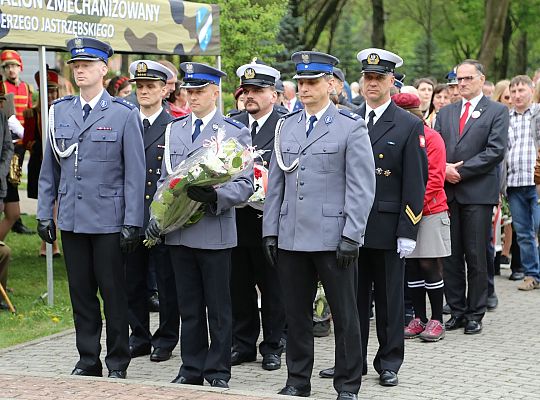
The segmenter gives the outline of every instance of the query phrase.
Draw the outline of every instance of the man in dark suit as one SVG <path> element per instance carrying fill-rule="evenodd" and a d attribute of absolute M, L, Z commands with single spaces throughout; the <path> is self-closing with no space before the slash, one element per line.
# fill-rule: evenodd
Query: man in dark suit
<path fill-rule="evenodd" d="M 389 94 L 394 85 L 394 68 L 402 65 L 403 61 L 398 55 L 382 49 L 370 48 L 358 52 L 357 59 L 362 63 L 363 79 L 363 91 L 366 101 L 360 108 L 360 114 L 366 120 L 375 162 L 376 186 L 375 199 L 368 219 L 364 244 L 360 249 L 358 265 L 358 289 L 357 304 L 360 321 L 363 357 L 363 374 L 367 374 L 367 348 L 369 332 L 372 286 L 374 296 L 377 334 L 379 345 L 373 364 L 379 376 L 379 383 L 384 386 L 396 386 L 398 382 L 397 374 L 404 359 L 404 260 L 415 248 L 419 222 L 422 216 L 423 204 L 427 174 L 427 161 L 422 121 L 396 106 Z M 332 368 L 320 371 L 320 377 L 333 376 L 334 372 Z"/>
<path fill-rule="evenodd" d="M 126 258 L 126 276 L 128 295 L 128 318 L 132 331 L 130 338 L 130 352 L 132 358 L 150 354 L 152 345 L 154 349 L 149 360 L 156 362 L 169 360 L 179 338 L 179 318 L 175 282 L 168 249 L 164 244 L 160 243 L 149 249 L 142 245 Z M 130 66 L 131 81 L 136 82 L 138 103 L 140 107 L 140 116 L 144 129 L 143 136 L 146 160 L 146 170 L 144 208 L 144 229 L 149 222 L 149 208 L 157 188 L 157 182 L 161 175 L 161 167 L 163 156 L 165 139 L 164 135 L 167 124 L 173 119 L 162 106 L 162 99 L 167 90 L 166 81 L 172 79 L 174 73 L 162 64 L 148 60 L 136 60 Z M 150 261 L 155 264 L 159 299 L 160 326 L 153 336 L 150 334 L 149 305 L 147 298 L 147 278 Z"/>
<path fill-rule="evenodd" d="M 263 340 L 258 348 L 263 357 L 262 368 L 266 370 L 275 370 L 281 368 L 281 357 L 283 346 L 281 340 L 285 325 L 285 314 L 278 274 L 276 269 L 268 265 L 262 250 L 262 211 L 249 206 L 237 209 L 236 216 L 238 235 L 238 246 L 232 250 L 231 294 L 233 317 L 233 344 L 231 358 L 232 365 L 238 365 L 244 362 L 256 361 L 256 345 L 259 335 L 261 322 L 259 318 L 257 287 L 261 293 L 261 315 L 263 331 Z M 267 168 L 274 148 L 274 133 L 277 121 L 283 115 L 274 106 L 277 100 L 275 81 L 281 76 L 278 70 L 266 65 L 254 63 L 241 66 L 237 71 L 243 89 L 245 110 L 232 117 L 241 122 L 250 129 L 253 146 L 263 151 L 262 161 Z"/>
<path fill-rule="evenodd" d="M 482 319 L 485 313 L 488 293 L 486 246 L 489 239 L 493 205 L 498 204 L 500 186 L 498 181 L 497 166 L 503 159 L 506 147 L 509 123 L 509 113 L 505 106 L 490 100 L 482 94 L 482 87 L 485 79 L 483 66 L 475 60 L 464 60 L 457 68 L 458 87 L 462 100 L 442 108 L 438 115 L 435 127 L 445 141 L 447 153 L 446 187 L 451 223 L 452 255 L 444 259 L 445 295 L 453 316 L 446 323 L 446 330 L 454 330 L 465 326 L 465 334 L 481 333 L 482 328 Z M 465 260 L 467 264 L 467 273 L 465 273 Z"/>

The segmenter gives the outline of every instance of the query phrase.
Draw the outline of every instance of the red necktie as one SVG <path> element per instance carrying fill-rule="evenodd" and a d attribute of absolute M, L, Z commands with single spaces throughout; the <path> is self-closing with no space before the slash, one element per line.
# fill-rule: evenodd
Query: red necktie
<path fill-rule="evenodd" d="M 459 131 L 460 135 L 462 134 L 465 124 L 466 124 L 469 113 L 469 108 L 471 104 L 470 102 L 466 102 L 465 105 L 465 109 L 460 119 L 459 127 Z"/>

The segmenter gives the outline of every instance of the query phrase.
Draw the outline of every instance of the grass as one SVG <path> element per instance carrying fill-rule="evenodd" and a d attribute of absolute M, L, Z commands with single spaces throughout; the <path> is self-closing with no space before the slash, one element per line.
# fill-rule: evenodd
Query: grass
<path fill-rule="evenodd" d="M 13 293 L 8 293 L 11 301 L 17 310 L 17 314 L 12 314 L 8 311 L 0 311 L 0 349 L 72 328 L 73 322 L 65 267 L 63 258 L 54 259 L 54 307 L 47 306 L 47 299 L 41 297 L 47 290 L 46 259 L 38 256 L 41 241 L 37 234 L 33 235 L 21 235 L 10 232 L 5 241 L 11 248 L 12 258 L 9 268 L 8 287 L 13 289 Z M 22 216 L 25 225 L 34 230 L 36 229 L 36 221 L 34 216 Z"/>

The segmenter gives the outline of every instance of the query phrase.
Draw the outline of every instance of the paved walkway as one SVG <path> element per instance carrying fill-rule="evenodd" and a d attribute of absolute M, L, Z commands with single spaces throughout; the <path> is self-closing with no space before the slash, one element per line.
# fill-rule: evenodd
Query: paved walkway
<path fill-rule="evenodd" d="M 359 398 L 415 400 L 419 399 L 540 399 L 540 385 L 537 380 L 540 375 L 540 290 L 529 292 L 518 292 L 515 283 L 508 280 L 509 270 L 503 270 L 503 275 L 495 279 L 500 302 L 497 311 L 488 313 L 484 320 L 484 333 L 474 336 L 464 335 L 462 331 L 449 332 L 444 340 L 438 343 L 424 343 L 417 340 L 406 341 L 405 362 L 399 374 L 400 384 L 394 388 L 384 388 L 378 385 L 378 376 L 371 367 L 363 382 Z M 132 360 L 126 382 L 115 382 L 102 378 L 70 377 L 70 372 L 77 360 L 74 332 L 70 331 L 0 351 L 0 398 L 35 399 L 64 399 L 83 398 L 87 400 L 108 398 L 123 399 L 243 399 L 284 398 L 275 394 L 286 382 L 286 366 L 277 371 L 263 371 L 260 365 L 261 357 L 255 362 L 233 367 L 229 390 L 218 390 L 174 385 L 169 383 L 177 374 L 180 362 L 179 347 L 175 351 L 172 359 L 163 363 L 151 363 L 146 356 Z M 318 370 L 333 365 L 333 336 L 315 339 L 316 356 L 312 384 L 312 398 L 333 400 L 336 396 L 331 381 L 318 378 Z M 370 364 L 376 349 L 376 337 L 372 326 L 369 354 Z"/>

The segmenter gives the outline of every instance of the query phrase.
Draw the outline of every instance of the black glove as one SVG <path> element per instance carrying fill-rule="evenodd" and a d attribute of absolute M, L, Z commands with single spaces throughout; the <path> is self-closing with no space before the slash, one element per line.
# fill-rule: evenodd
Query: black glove
<path fill-rule="evenodd" d="M 147 240 L 155 240 L 159 242 L 160 242 L 160 236 L 161 230 L 158 223 L 155 219 L 151 219 L 147 227 L 145 232 L 145 236 Z"/>
<path fill-rule="evenodd" d="M 211 186 L 191 186 L 187 188 L 187 194 L 189 198 L 195 201 L 203 203 L 209 203 L 211 204 L 217 202 L 217 193 L 215 189 Z"/>
<path fill-rule="evenodd" d="M 352 265 L 358 259 L 359 253 L 359 244 L 351 239 L 342 236 L 341 240 L 338 246 L 336 251 L 337 263 L 338 268 L 347 268 Z"/>
<path fill-rule="evenodd" d="M 124 225 L 121 230 L 120 241 L 120 248 L 123 253 L 131 253 L 135 250 L 139 243 L 140 239 L 139 237 L 140 229 L 139 227 Z"/>
<path fill-rule="evenodd" d="M 56 227 L 53 219 L 45 219 L 41 220 L 38 220 L 38 225 L 37 229 L 39 237 L 46 242 L 52 244 L 56 239 Z"/>
<path fill-rule="evenodd" d="M 269 236 L 262 239 L 263 251 L 266 259 L 270 266 L 275 268 L 277 265 L 277 256 L 278 240 L 277 236 Z"/>

